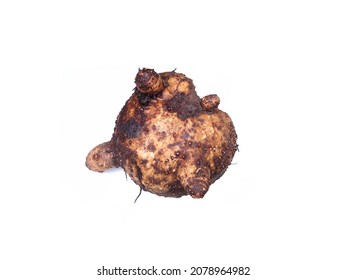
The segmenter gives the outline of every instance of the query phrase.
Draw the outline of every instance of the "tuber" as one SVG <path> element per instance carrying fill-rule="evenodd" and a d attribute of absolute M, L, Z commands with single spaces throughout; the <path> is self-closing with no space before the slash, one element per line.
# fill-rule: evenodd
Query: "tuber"
<path fill-rule="evenodd" d="M 121 110 L 117 118 L 112 139 L 93 148 L 89 153 L 86 159 L 86 166 L 91 170 L 101 172 L 114 167 L 121 167 L 141 189 L 161 196 L 172 197 L 180 197 L 188 194 L 194 198 L 203 198 L 211 184 L 221 177 L 231 163 L 238 146 L 236 141 L 237 137 L 233 123 L 228 114 L 218 109 L 220 98 L 214 94 L 208 95 L 200 99 L 196 92 L 192 80 L 184 75 L 172 71 L 158 74 L 152 69 L 144 68 L 138 71 L 135 80 L 136 87 L 133 93 Z"/>

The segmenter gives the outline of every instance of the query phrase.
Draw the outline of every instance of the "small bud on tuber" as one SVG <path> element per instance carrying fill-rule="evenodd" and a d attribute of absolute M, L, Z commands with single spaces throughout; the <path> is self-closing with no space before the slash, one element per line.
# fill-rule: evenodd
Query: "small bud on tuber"
<path fill-rule="evenodd" d="M 206 96 L 201 99 L 201 104 L 202 108 L 206 111 L 212 111 L 217 108 L 220 103 L 220 98 L 215 94 L 211 94 Z"/>
<path fill-rule="evenodd" d="M 137 89 L 143 93 L 151 95 L 155 94 L 163 90 L 163 82 L 159 74 L 154 71 L 153 69 L 149 69 L 143 68 L 143 69 L 139 71 L 135 79 L 135 82 Z"/>

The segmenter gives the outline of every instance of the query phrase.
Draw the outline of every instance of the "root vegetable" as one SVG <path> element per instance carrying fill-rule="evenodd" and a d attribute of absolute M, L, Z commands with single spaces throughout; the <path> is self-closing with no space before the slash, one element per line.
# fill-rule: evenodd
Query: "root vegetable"
<path fill-rule="evenodd" d="M 86 161 L 86 166 L 91 170 L 101 172 L 113 167 L 121 167 L 141 189 L 161 196 L 172 197 L 180 197 L 188 194 L 194 198 L 203 198 L 212 183 L 222 176 L 230 164 L 237 149 L 237 136 L 231 119 L 226 113 L 218 109 L 220 98 L 214 94 L 199 98 L 195 90 L 192 80 L 184 75 L 173 71 L 158 74 L 154 70 L 145 68 L 139 71 L 135 79 L 136 89 L 118 115 L 113 135 L 111 140 L 97 146 L 89 152 Z"/>

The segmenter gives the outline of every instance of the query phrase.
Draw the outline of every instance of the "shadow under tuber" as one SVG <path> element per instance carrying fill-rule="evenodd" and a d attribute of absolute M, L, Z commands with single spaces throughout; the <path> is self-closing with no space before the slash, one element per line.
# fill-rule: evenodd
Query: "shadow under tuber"
<path fill-rule="evenodd" d="M 238 146 L 236 141 L 237 137 L 233 123 L 228 114 L 218 109 L 220 98 L 214 94 L 208 95 L 200 99 L 196 92 L 192 80 L 184 75 L 172 71 L 158 74 L 152 69 L 144 68 L 137 73 L 135 80 L 136 88 L 122 109 L 117 118 L 112 139 L 93 148 L 89 153 L 86 160 L 86 166 L 93 171 L 102 172 L 110 168 L 121 167 L 141 189 L 161 196 L 172 197 L 180 197 L 187 194 L 195 198 L 202 198 L 209 189 L 210 185 L 222 176 L 231 163 Z"/>

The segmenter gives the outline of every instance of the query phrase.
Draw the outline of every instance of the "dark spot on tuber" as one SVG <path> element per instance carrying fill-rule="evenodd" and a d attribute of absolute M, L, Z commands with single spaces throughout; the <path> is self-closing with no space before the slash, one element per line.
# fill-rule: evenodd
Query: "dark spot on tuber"
<path fill-rule="evenodd" d="M 134 119 L 130 119 L 124 123 L 119 123 L 119 132 L 126 136 L 128 138 L 134 138 L 138 137 L 142 129 L 141 125 Z"/>
<path fill-rule="evenodd" d="M 191 94 L 177 93 L 175 96 L 166 102 L 167 109 L 172 112 L 176 112 L 178 117 L 183 120 L 187 119 L 189 117 L 193 117 L 200 113 L 202 110 L 199 97 L 195 94 Z"/>
<path fill-rule="evenodd" d="M 147 106 L 153 98 L 152 96 L 144 94 L 140 92 L 138 92 L 137 95 L 138 100 L 141 105 L 143 106 Z"/>
<path fill-rule="evenodd" d="M 154 144 L 152 143 L 154 142 L 150 143 L 147 147 L 148 151 L 154 152 L 155 150 L 156 152 L 156 148 Z"/>

